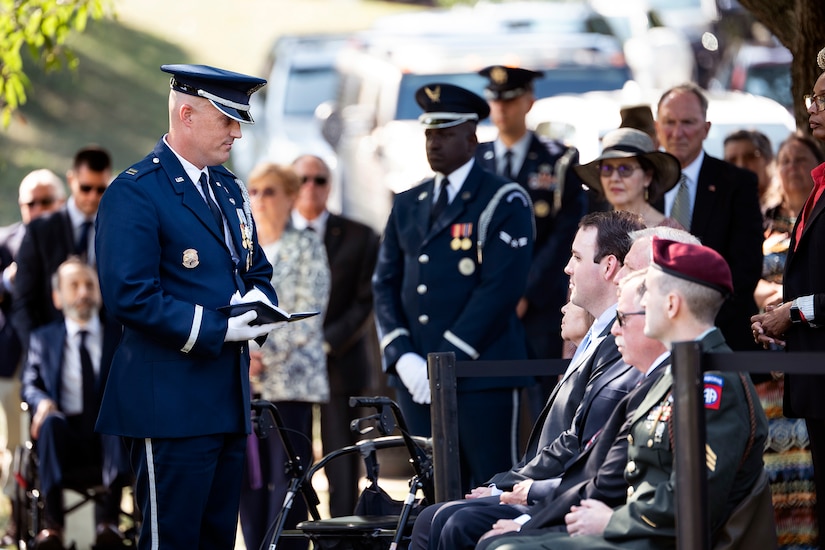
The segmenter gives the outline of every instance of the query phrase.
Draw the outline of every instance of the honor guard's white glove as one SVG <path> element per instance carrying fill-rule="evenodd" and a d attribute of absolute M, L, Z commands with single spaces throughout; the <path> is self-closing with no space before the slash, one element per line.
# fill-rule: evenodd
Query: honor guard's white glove
<path fill-rule="evenodd" d="M 257 319 L 257 312 L 253 311 L 249 311 L 244 314 L 228 318 L 228 327 L 224 339 L 225 342 L 241 342 L 258 338 L 266 335 L 277 327 L 281 323 L 274 323 L 258 325 L 249 324 Z"/>
<path fill-rule="evenodd" d="M 421 404 L 431 404 L 431 394 L 427 371 L 427 363 L 425 359 L 419 355 L 414 353 L 404 353 L 398 360 L 396 364 L 396 371 L 401 380 L 411 395 L 414 402 Z"/>

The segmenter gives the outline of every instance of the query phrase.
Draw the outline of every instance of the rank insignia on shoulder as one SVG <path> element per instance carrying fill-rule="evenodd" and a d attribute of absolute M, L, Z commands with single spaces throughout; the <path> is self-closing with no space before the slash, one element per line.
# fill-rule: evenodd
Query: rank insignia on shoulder
<path fill-rule="evenodd" d="M 704 379 L 704 388 L 703 392 L 705 407 L 708 409 L 718 410 L 720 408 L 723 388 L 724 384 L 724 379 L 718 375 L 710 374 L 705 374 Z"/>
<path fill-rule="evenodd" d="M 138 173 L 138 169 L 134 167 L 131 167 L 124 172 L 129 175 L 134 175 Z"/>

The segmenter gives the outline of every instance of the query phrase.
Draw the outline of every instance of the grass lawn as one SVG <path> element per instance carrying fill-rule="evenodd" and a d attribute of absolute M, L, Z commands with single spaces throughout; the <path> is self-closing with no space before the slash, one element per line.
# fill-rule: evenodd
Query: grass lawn
<path fill-rule="evenodd" d="M 411 7 L 387 2 L 356 0 L 152 0 L 114 0 L 115 18 L 91 23 L 85 34 L 72 38 L 71 46 L 80 59 L 80 67 L 75 73 L 66 70 L 45 74 L 33 61 L 26 65 L 32 85 L 28 92 L 28 103 L 21 108 L 8 129 L 0 129 L 0 226 L 18 220 L 17 188 L 22 177 L 31 170 L 46 167 L 64 177 L 74 152 L 86 143 L 100 143 L 113 153 L 116 173 L 126 168 L 147 154 L 167 127 L 166 101 L 168 76 L 158 69 L 162 63 L 201 63 L 264 76 L 262 69 L 266 52 L 279 34 L 292 33 L 353 31 L 368 27 L 377 17 Z"/>

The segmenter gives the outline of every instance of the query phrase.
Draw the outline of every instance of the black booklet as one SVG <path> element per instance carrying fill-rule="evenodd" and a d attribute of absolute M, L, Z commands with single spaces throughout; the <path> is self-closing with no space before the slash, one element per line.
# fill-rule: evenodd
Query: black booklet
<path fill-rule="evenodd" d="M 224 313 L 229 317 L 233 317 L 241 315 L 249 311 L 253 310 L 257 312 L 258 316 L 251 324 L 256 325 L 279 322 L 291 322 L 304 319 L 321 314 L 318 311 L 289 313 L 282 309 L 276 306 L 272 306 L 260 301 L 256 301 L 219 307 L 218 310 Z"/>

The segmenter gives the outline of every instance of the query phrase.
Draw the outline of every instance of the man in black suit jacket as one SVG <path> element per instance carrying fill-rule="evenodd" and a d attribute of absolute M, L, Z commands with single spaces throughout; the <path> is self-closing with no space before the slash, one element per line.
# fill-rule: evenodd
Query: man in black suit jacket
<path fill-rule="evenodd" d="M 686 181 L 688 201 L 685 206 L 686 220 L 678 219 L 681 208 L 674 209 L 681 183 L 665 194 L 664 213 L 678 221 L 704 244 L 720 253 L 729 265 L 733 276 L 734 295 L 723 307 L 716 322 L 730 347 L 735 350 L 751 350 L 755 348 L 749 329 L 750 317 L 758 311 L 753 295 L 761 274 L 762 264 L 762 218 L 758 200 L 757 181 L 755 174 L 705 154 L 701 146 L 712 124 L 706 120 L 708 102 L 701 90 L 693 84 L 684 84 L 666 91 L 659 100 L 656 124 L 659 141 L 664 150 L 679 158 Z"/>
<path fill-rule="evenodd" d="M 820 352 L 825 351 L 825 258 L 822 253 L 825 248 L 825 206 L 825 163 L 813 169 L 812 175 L 815 185 L 793 229 L 784 271 L 783 286 L 784 304 L 763 314 L 753 317 L 753 338 L 766 346 L 775 342 L 785 343 L 788 351 Z M 784 415 L 794 418 L 805 418 L 809 436 L 817 494 L 817 512 L 821 545 L 825 539 L 825 505 L 819 505 L 825 502 L 825 399 L 825 376 L 818 374 L 785 374 Z M 818 77 L 808 102 L 808 114 L 813 137 L 825 142 L 825 72 Z M 825 63 L 821 63 L 820 68 L 825 70 Z"/>
<path fill-rule="evenodd" d="M 94 425 L 114 350 L 120 338 L 120 327 L 115 323 L 105 323 L 100 319 L 101 298 L 95 270 L 76 258 L 70 258 L 58 268 L 53 280 L 55 306 L 63 311 L 65 318 L 40 327 L 31 333 L 29 353 L 23 369 L 21 397 L 32 412 L 31 437 L 36 441 L 39 464 L 40 489 L 45 501 L 45 529 L 36 535 L 36 548 L 61 548 L 64 519 L 62 490 L 66 479 L 83 471 L 84 480 L 90 466 L 100 468 L 100 479 L 90 478 L 89 486 L 103 482 L 110 489 L 103 504 L 96 506 L 97 536 L 98 545 L 118 542 L 121 538 L 117 528 L 122 489 L 129 481 L 129 469 L 125 448 L 118 437 L 94 434 Z"/>
<path fill-rule="evenodd" d="M 629 213 L 613 211 L 589 214 L 582 219 L 572 246 L 571 257 L 565 269 L 571 280 L 571 301 L 589 312 L 596 319 L 561 380 L 553 390 L 531 433 L 525 453 L 517 465 L 492 477 L 484 486 L 475 488 L 465 500 L 426 507 L 419 515 L 414 525 L 410 549 L 421 549 L 438 545 L 442 530 L 450 521 L 458 531 L 467 530 L 476 539 L 491 526 L 490 516 L 505 517 L 514 509 L 498 504 L 530 504 L 545 498 L 559 482 L 567 466 L 601 430 L 617 404 L 638 382 L 640 373 L 622 361 L 610 329 L 616 317 L 616 293 L 614 279 L 630 246 L 629 232 L 641 228 L 641 220 Z M 484 508 L 485 522 L 475 523 L 477 509 Z M 466 522 L 452 517 L 467 509 Z M 513 495 L 501 502 L 502 490 Z"/>
<path fill-rule="evenodd" d="M 33 329 L 60 318 L 60 314 L 53 304 L 50 280 L 59 265 L 72 254 L 77 255 L 91 265 L 95 265 L 94 250 L 94 222 L 100 200 L 111 179 L 111 157 L 105 149 L 97 146 L 87 146 L 78 151 L 75 155 L 72 169 L 67 172 L 67 178 L 72 195 L 63 208 L 53 213 L 30 222 L 20 247 L 17 260 L 18 265 L 13 304 L 12 321 L 25 347 L 29 334 Z"/>
<path fill-rule="evenodd" d="M 329 212 L 327 206 L 331 185 L 331 174 L 328 166 L 320 157 L 305 155 L 296 159 L 292 166 L 303 182 L 291 219 L 297 228 L 310 227 L 323 235 L 331 274 L 331 290 L 324 326 L 324 336 L 331 393 L 329 402 L 321 406 L 321 434 L 324 454 L 354 443 L 357 439 L 349 426 L 357 411 L 349 407 L 348 397 L 365 394 L 371 385 L 371 375 L 375 370 L 379 352 L 373 324 L 371 278 L 377 257 L 378 237 L 368 226 Z M 330 512 L 333 517 L 352 514 L 358 497 L 358 480 L 360 476 L 360 456 L 354 453 L 331 461 L 325 470 L 329 485 Z"/>

